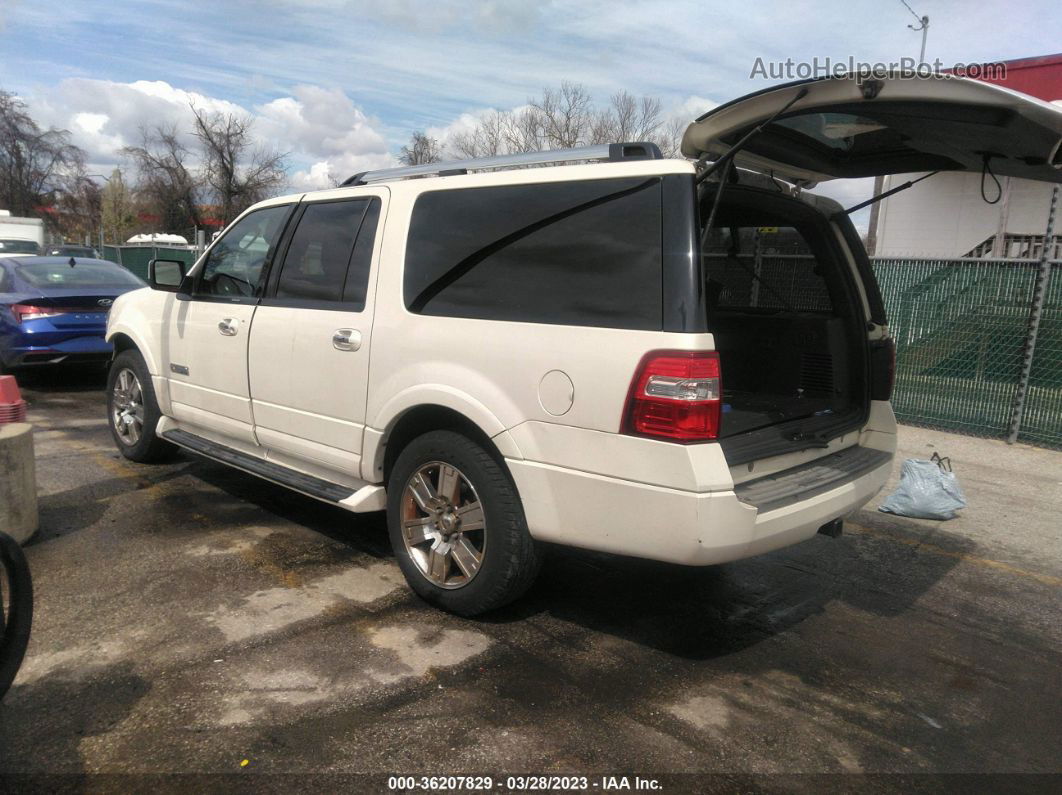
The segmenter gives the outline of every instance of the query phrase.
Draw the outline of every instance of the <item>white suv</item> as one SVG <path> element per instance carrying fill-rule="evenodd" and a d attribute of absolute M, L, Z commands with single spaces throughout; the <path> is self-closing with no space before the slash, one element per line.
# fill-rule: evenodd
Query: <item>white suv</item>
<path fill-rule="evenodd" d="M 781 87 L 717 109 L 689 126 L 682 151 L 699 162 L 661 158 L 653 145 L 627 144 L 357 174 L 341 188 L 262 201 L 234 221 L 186 275 L 178 262 L 154 261 L 148 288 L 116 300 L 106 333 L 117 349 L 108 384 L 108 410 L 118 448 L 129 459 L 149 462 L 177 445 L 354 512 L 386 510 L 395 555 L 413 590 L 434 604 L 468 616 L 502 605 L 527 589 L 539 566 L 541 541 L 690 565 L 729 562 L 840 529 L 839 519 L 875 495 L 890 473 L 897 430 L 889 403 L 893 354 L 880 297 L 861 240 L 840 205 L 794 188 L 832 177 L 919 170 L 983 168 L 979 149 L 1000 153 L 993 173 L 1055 179 L 1061 110 L 973 80 L 832 80 Z M 941 132 L 950 125 L 965 125 L 953 146 Z"/>

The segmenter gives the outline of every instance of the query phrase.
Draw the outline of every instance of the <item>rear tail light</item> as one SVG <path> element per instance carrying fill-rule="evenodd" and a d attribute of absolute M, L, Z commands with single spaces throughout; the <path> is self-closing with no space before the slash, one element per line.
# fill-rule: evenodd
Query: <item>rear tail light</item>
<path fill-rule="evenodd" d="M 66 310 L 50 307 L 44 307 L 25 304 L 15 304 L 10 307 L 18 324 L 30 320 L 52 317 L 63 314 Z"/>
<path fill-rule="evenodd" d="M 875 400 L 886 401 L 890 400 L 895 378 L 896 356 L 895 344 L 893 338 L 886 338 L 871 342 L 871 399 Z"/>
<path fill-rule="evenodd" d="M 717 352 L 655 351 L 644 356 L 632 381 L 624 416 L 622 432 L 631 435 L 644 436 L 684 443 L 699 442 L 718 439 L 722 403 L 720 361 Z"/>

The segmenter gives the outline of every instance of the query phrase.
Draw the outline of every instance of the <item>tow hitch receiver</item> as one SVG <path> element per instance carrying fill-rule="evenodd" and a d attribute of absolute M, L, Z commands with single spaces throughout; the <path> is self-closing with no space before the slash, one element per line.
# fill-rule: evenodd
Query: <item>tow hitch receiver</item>
<path fill-rule="evenodd" d="M 825 524 L 819 528 L 817 532 L 832 538 L 837 538 L 841 536 L 843 531 L 843 518 L 837 518 Z"/>

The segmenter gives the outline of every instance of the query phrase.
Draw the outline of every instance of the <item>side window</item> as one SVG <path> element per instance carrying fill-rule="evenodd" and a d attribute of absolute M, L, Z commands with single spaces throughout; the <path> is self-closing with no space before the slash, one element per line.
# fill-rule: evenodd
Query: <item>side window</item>
<path fill-rule="evenodd" d="M 500 320 L 650 330 L 662 327 L 661 180 L 636 178 L 491 187 L 425 193 L 416 200 L 411 221 L 404 277 L 404 297 L 407 308 L 416 313 Z"/>
<path fill-rule="evenodd" d="M 372 248 L 379 211 L 379 198 L 327 202 L 314 202 L 306 205 L 286 251 L 276 291 L 276 299 L 306 301 L 343 302 L 345 308 L 359 311 L 364 308 Z"/>
<path fill-rule="evenodd" d="M 270 252 L 276 244 L 291 208 L 290 204 L 266 208 L 250 213 L 229 228 L 212 248 L 196 282 L 195 293 L 201 295 L 232 297 L 248 297 L 256 294 L 263 266 Z"/>

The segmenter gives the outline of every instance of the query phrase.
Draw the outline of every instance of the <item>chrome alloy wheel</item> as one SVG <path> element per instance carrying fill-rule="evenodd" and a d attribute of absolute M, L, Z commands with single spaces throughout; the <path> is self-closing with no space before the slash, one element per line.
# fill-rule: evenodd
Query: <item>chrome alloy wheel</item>
<path fill-rule="evenodd" d="M 136 445 L 140 439 L 143 431 L 144 411 L 142 388 L 138 378 L 130 368 L 120 370 L 113 387 L 111 418 L 115 430 L 122 443 L 128 446 Z"/>
<path fill-rule="evenodd" d="M 478 495 L 468 478 L 451 464 L 435 461 L 421 466 L 408 480 L 402 495 L 401 508 L 402 534 L 406 550 L 419 571 L 434 585 L 447 589 L 455 589 L 467 585 L 477 574 L 482 564 L 486 547 L 485 518 Z"/>

